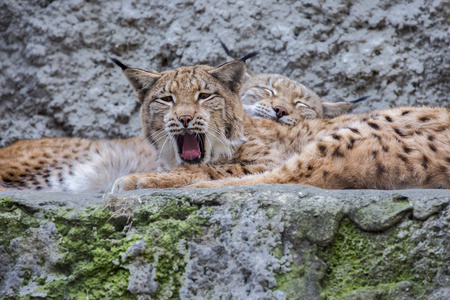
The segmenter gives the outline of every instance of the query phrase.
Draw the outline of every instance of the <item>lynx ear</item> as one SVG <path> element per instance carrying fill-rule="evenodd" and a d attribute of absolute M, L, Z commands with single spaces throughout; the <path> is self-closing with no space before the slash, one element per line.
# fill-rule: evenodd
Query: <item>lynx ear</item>
<path fill-rule="evenodd" d="M 116 59 L 110 58 L 115 64 L 122 68 L 122 70 L 127 79 L 130 83 L 137 94 L 138 98 L 141 102 L 143 101 L 147 92 L 152 89 L 152 88 L 156 83 L 161 76 L 159 73 L 153 70 L 149 71 L 142 70 L 140 69 L 130 68 L 125 65 Z"/>
<path fill-rule="evenodd" d="M 353 103 L 343 102 L 334 102 L 336 103 L 330 102 L 323 102 L 322 104 L 323 112 L 323 116 L 326 118 L 332 118 L 341 115 L 345 113 L 353 107 Z"/>
<path fill-rule="evenodd" d="M 208 73 L 217 79 L 226 86 L 233 92 L 237 93 L 241 86 L 242 81 L 246 72 L 246 65 L 244 61 L 236 60 L 224 64 L 210 71 Z"/>
<path fill-rule="evenodd" d="M 160 74 L 150 73 L 150 72 L 138 69 L 127 69 L 123 71 L 123 72 L 127 79 L 129 81 L 136 92 L 139 100 L 142 102 L 144 99 L 147 92 L 151 90 L 161 76 Z"/>

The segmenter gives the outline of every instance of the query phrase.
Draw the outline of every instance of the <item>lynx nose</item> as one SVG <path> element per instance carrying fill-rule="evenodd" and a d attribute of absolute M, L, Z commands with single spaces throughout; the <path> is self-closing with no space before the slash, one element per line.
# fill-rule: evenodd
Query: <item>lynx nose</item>
<path fill-rule="evenodd" d="M 282 106 L 276 106 L 273 108 L 276 113 L 278 119 L 286 115 L 289 115 L 288 111 L 287 110 L 287 109 Z"/>
<path fill-rule="evenodd" d="M 178 118 L 181 123 L 183 123 L 184 127 L 187 128 L 189 124 L 189 123 L 192 119 L 193 118 L 189 115 L 183 115 Z"/>

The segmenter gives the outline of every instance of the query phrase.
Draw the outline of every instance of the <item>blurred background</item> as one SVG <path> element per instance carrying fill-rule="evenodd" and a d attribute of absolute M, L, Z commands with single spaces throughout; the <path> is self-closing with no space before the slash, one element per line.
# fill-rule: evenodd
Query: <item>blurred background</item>
<path fill-rule="evenodd" d="M 5 146 L 18 139 L 32 139 L 44 137 L 71 136 L 94 138 L 116 138 L 140 135 L 139 102 L 119 68 L 108 61 L 107 55 L 116 57 L 129 66 L 162 71 L 185 65 L 205 64 L 216 65 L 226 61 L 226 56 L 219 43 L 220 37 L 237 57 L 259 49 L 260 54 L 248 63 L 249 69 L 256 73 L 278 73 L 299 81 L 329 101 L 352 100 L 365 95 L 372 95 L 371 99 L 358 104 L 352 112 L 361 112 L 403 105 L 449 106 L 450 78 L 450 49 L 449 2 L 445 0 L 374 1 L 370 0 L 321 0 L 279 1 L 275 0 L 181 1 L 162 0 L 142 1 L 48 1 L 24 0 L 3 2 L 0 6 L 0 146 Z"/>

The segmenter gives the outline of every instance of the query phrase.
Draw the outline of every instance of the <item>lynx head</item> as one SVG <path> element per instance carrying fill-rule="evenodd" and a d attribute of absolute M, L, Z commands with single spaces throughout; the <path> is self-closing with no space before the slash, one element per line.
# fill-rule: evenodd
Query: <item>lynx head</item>
<path fill-rule="evenodd" d="M 345 102 L 327 102 L 319 97 L 319 96 L 298 82 L 281 75 L 275 74 L 260 74 L 252 77 L 245 82 L 241 90 L 240 96 L 243 104 L 244 110 L 248 115 L 257 118 L 267 118 L 272 119 L 286 125 L 293 125 L 304 119 L 323 118 L 331 118 L 342 114 L 348 111 L 353 105 L 353 103 Z"/>
<path fill-rule="evenodd" d="M 246 68 L 245 61 L 232 61 L 215 68 L 208 66 L 200 65 L 189 67 L 182 67 L 172 70 L 163 72 L 149 71 L 127 67 L 116 60 L 112 60 L 122 68 L 124 74 L 135 90 L 141 103 L 141 122 L 144 135 L 158 149 L 160 158 L 171 167 L 183 163 L 204 163 L 213 162 L 224 156 L 231 155 L 233 147 L 239 145 L 244 139 L 243 122 L 244 114 L 238 94 Z"/>

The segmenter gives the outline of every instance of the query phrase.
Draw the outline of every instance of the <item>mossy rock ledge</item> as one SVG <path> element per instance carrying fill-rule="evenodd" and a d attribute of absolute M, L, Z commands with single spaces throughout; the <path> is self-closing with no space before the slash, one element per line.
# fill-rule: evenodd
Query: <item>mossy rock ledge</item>
<path fill-rule="evenodd" d="M 0 194 L 0 299 L 450 299 L 450 192 L 445 190 L 409 190 L 391 191 L 355 190 L 337 191 L 297 185 L 262 185 L 246 187 L 239 186 L 213 189 L 188 189 L 142 190 L 113 195 L 22 192 Z"/>

